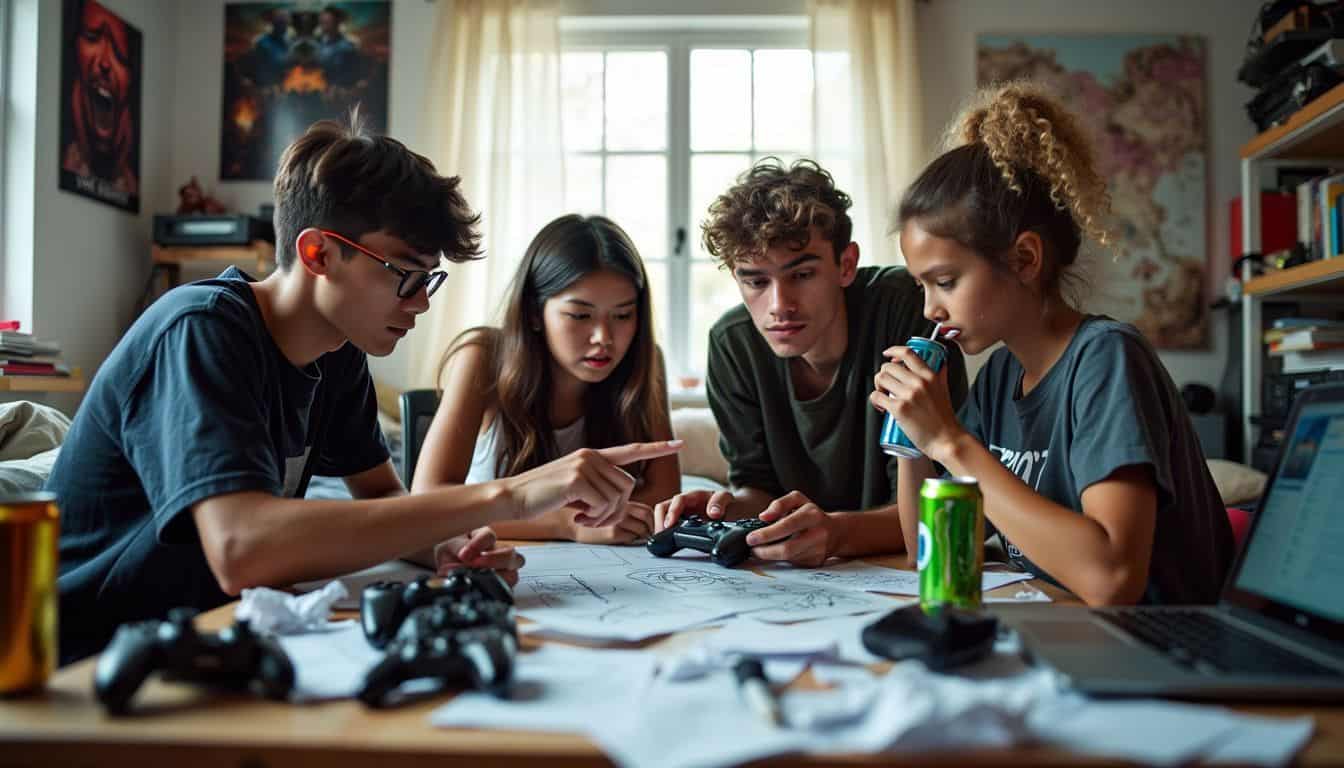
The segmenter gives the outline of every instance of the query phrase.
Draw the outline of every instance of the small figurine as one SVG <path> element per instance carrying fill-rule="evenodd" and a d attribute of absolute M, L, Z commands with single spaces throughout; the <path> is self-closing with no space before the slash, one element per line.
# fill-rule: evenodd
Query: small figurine
<path fill-rule="evenodd" d="M 179 188 L 179 195 L 180 201 L 177 211 L 178 215 L 195 213 L 210 214 L 224 213 L 228 209 L 218 200 L 205 194 L 200 185 L 197 178 L 193 176 L 188 183 Z"/>

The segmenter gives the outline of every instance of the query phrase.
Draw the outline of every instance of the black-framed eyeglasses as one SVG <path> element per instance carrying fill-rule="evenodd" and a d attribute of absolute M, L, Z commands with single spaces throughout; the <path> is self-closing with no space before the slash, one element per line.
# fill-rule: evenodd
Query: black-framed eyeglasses
<path fill-rule="evenodd" d="M 422 289 L 426 290 L 427 297 L 432 296 L 447 276 L 445 271 L 429 271 L 416 269 L 408 270 L 400 268 L 373 251 L 331 230 L 319 229 L 322 234 L 332 238 L 378 261 L 387 269 L 400 277 L 397 295 L 403 299 L 412 297 Z"/>

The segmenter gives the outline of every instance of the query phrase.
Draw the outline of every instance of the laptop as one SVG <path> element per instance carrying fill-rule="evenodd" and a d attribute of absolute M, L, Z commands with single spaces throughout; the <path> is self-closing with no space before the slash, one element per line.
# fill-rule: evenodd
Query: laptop
<path fill-rule="evenodd" d="M 1096 696 L 1164 696 L 1194 699 L 1344 701 L 1344 384 L 1304 389 L 1297 398 L 1285 432 L 1285 445 L 1259 503 L 1244 544 L 1215 606 L 1146 606 L 1091 609 L 1085 606 L 998 604 L 992 611 L 1017 631 L 1030 658 L 1052 668 L 1077 689 Z"/>

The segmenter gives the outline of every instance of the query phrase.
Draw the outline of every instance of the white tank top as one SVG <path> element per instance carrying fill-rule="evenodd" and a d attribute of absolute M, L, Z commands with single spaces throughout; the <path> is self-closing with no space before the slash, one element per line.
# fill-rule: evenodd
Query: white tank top
<path fill-rule="evenodd" d="M 489 481 L 495 479 L 498 460 L 496 449 L 496 431 L 497 421 L 493 420 L 485 432 L 479 435 L 475 444 L 471 465 L 463 484 L 471 484 Z M 566 455 L 582 447 L 584 442 L 584 417 L 580 418 L 572 424 L 553 432 L 554 437 L 560 456 Z"/>

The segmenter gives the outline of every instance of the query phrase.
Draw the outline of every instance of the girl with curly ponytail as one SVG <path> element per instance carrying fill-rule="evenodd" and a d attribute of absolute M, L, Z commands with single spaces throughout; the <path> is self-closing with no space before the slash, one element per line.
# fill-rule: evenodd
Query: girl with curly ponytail
<path fill-rule="evenodd" d="M 910 272 L 925 292 L 924 311 L 969 356 L 1003 342 L 981 370 L 963 407 L 954 413 L 942 373 L 936 375 L 907 347 L 894 347 L 876 378 L 871 403 L 893 415 L 926 457 L 901 461 L 897 495 L 904 538 L 914 542 L 918 534 L 917 490 L 937 462 L 953 474 L 976 477 L 984 493 L 987 528 L 999 535 L 1012 562 L 1070 590 L 1090 604 L 1214 602 L 1235 552 L 1228 520 L 1179 392 L 1151 346 L 1132 325 L 1082 311 L 1067 288 L 1077 284 L 1077 262 L 1086 245 L 1106 246 L 1109 197 L 1080 121 L 1035 84 L 1018 81 L 982 91 L 949 131 L 946 151 L 924 170 L 903 196 L 894 225 Z"/>

